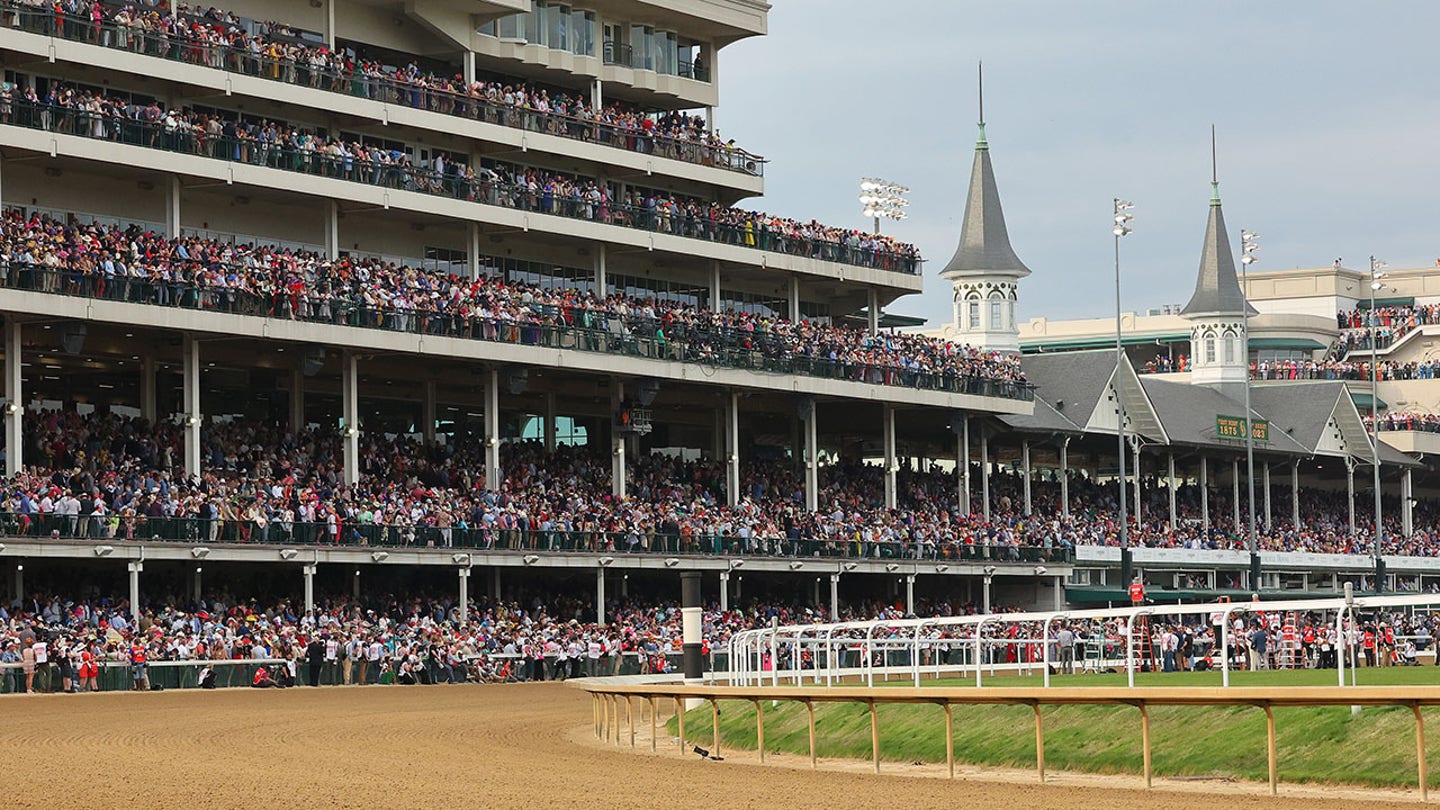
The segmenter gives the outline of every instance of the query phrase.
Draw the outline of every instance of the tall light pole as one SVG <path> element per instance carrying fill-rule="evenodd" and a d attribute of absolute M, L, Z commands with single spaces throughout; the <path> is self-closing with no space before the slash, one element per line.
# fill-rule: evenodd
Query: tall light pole
<path fill-rule="evenodd" d="M 1370 306 L 1369 313 L 1370 331 L 1371 411 L 1371 431 L 1374 498 L 1374 526 L 1372 544 L 1372 553 L 1375 571 L 1375 593 L 1381 593 L 1384 588 L 1385 569 L 1382 558 L 1381 541 L 1382 536 L 1381 517 L 1381 480 L 1378 442 L 1378 352 L 1376 322 L 1376 292 L 1384 286 L 1381 280 L 1387 275 L 1383 271 L 1387 264 L 1370 256 Z"/>
<path fill-rule="evenodd" d="M 1242 307 L 1242 351 L 1245 367 L 1244 404 L 1245 418 L 1248 502 L 1248 547 L 1250 558 L 1251 589 L 1258 593 L 1260 587 L 1261 569 L 1258 542 L 1255 495 L 1254 450 L 1251 403 L 1251 384 L 1248 324 L 1249 320 L 1248 287 L 1248 266 L 1256 261 L 1255 254 L 1258 250 L 1258 234 L 1241 229 L 1242 265 L 1242 291 L 1244 300 Z"/>
<path fill-rule="evenodd" d="M 1117 407 L 1119 518 L 1120 543 L 1122 556 L 1122 587 L 1129 586 L 1131 577 L 1131 567 L 1128 532 L 1128 517 L 1126 483 L 1126 443 L 1124 393 L 1120 258 L 1120 239 L 1132 233 L 1131 227 L 1133 203 L 1114 197 L 1113 204 L 1113 223 L 1115 274 L 1115 329 L 1115 384 Z"/>
<path fill-rule="evenodd" d="M 873 219 L 876 235 L 881 233 L 880 222 L 883 217 L 897 221 L 906 219 L 908 215 L 904 210 L 909 204 L 904 195 L 909 192 L 908 187 L 879 178 L 868 177 L 862 179 L 860 186 L 861 193 L 858 199 L 864 207 L 862 212 L 865 217 Z"/>

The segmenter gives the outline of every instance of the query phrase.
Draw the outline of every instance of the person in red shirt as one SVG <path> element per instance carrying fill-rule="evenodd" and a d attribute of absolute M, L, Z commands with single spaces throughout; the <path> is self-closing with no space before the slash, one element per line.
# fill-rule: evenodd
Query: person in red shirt
<path fill-rule="evenodd" d="M 147 651 L 142 641 L 137 639 L 132 644 L 130 650 L 130 662 L 135 691 L 145 691 Z"/>
<path fill-rule="evenodd" d="M 1128 590 L 1132 605 L 1140 605 L 1145 603 L 1145 591 L 1144 586 L 1139 576 L 1136 576 L 1133 581 Z"/>

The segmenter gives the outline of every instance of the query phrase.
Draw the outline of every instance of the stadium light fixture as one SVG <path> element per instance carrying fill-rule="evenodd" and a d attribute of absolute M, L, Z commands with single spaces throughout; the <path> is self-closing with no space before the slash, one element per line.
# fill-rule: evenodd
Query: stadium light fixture
<path fill-rule="evenodd" d="M 908 187 L 879 178 L 869 177 L 861 179 L 860 187 L 861 193 L 857 199 L 863 205 L 862 212 L 863 216 L 874 220 L 875 233 L 879 234 L 881 230 L 880 222 L 882 218 L 897 221 L 905 220 L 908 216 L 905 210 L 909 203 L 905 196 L 909 191 Z"/>
<path fill-rule="evenodd" d="M 100 545 L 95 547 L 94 548 L 94 554 L 99 557 L 109 556 L 114 550 L 113 546 L 105 545 Z"/>
<path fill-rule="evenodd" d="M 371 554 L 372 560 L 377 563 L 385 561 L 390 556 L 387 551 L 377 550 Z"/>
<path fill-rule="evenodd" d="M 949 570 L 949 566 L 946 564 L 940 564 L 935 566 L 936 573 L 943 573 Z"/>
<path fill-rule="evenodd" d="M 668 568 L 672 568 L 678 565 L 680 561 L 678 558 L 671 557 L 664 560 L 664 565 Z"/>
<path fill-rule="evenodd" d="M 0 553 L 2 553 L 5 551 L 6 547 L 4 544 L 0 544 Z"/>
<path fill-rule="evenodd" d="M 844 571 L 853 571 L 858 565 L 857 563 L 853 562 L 847 562 L 842 565 Z"/>
<path fill-rule="evenodd" d="M 207 547 L 193 547 L 190 552 L 195 559 L 203 559 L 210 553 L 210 549 Z"/>
<path fill-rule="evenodd" d="M 989 577 L 993 577 L 997 570 L 995 566 L 991 565 L 989 566 L 985 566 L 982 570 L 984 576 Z"/>
<path fill-rule="evenodd" d="M 3 409 L 5 414 L 10 415 L 14 415 L 18 413 L 22 410 L 21 406 L 18 402 L 12 401 L 5 401 Z"/>
<path fill-rule="evenodd" d="M 744 566 L 745 561 L 740 559 L 733 559 L 729 561 L 729 569 L 737 569 Z"/>
<path fill-rule="evenodd" d="M 1119 514 L 1120 545 L 1122 550 L 1122 578 L 1129 572 L 1124 570 L 1123 560 L 1129 560 L 1128 514 L 1126 483 L 1126 444 L 1124 388 L 1121 295 L 1120 240 L 1134 231 L 1129 225 L 1133 220 L 1134 203 L 1117 197 L 1113 199 L 1113 222 L 1115 281 L 1115 385 L 1117 414 Z"/>
<path fill-rule="evenodd" d="M 1372 555 L 1374 567 L 1374 590 L 1376 594 L 1383 593 L 1385 572 L 1382 557 L 1382 532 L 1381 479 L 1378 432 L 1378 350 L 1375 313 L 1376 307 L 1375 293 L 1384 286 L 1380 281 L 1387 275 L 1382 271 L 1389 265 L 1373 256 L 1369 257 L 1371 278 L 1370 307 L 1369 311 L 1371 398 L 1370 408 L 1374 511 L 1372 547 Z"/>
<path fill-rule="evenodd" d="M 608 566 L 612 564 L 615 560 L 615 558 L 611 556 L 607 556 L 599 558 L 598 562 L 600 566 Z"/>
<path fill-rule="evenodd" d="M 893 572 L 899 569 L 899 565 L 895 563 L 889 563 L 885 565 L 886 572 Z"/>
<path fill-rule="evenodd" d="M 788 564 L 789 569 L 793 571 L 802 568 L 804 564 L 799 561 L 793 561 Z"/>
<path fill-rule="evenodd" d="M 540 560 L 540 557 L 537 555 L 532 554 L 528 555 L 525 555 L 522 560 L 525 565 L 532 565 Z"/>
<path fill-rule="evenodd" d="M 298 556 L 298 550 L 294 549 L 283 549 L 278 553 L 283 560 L 291 560 Z"/>
<path fill-rule="evenodd" d="M 1251 403 L 1250 354 L 1249 339 L 1248 268 L 1258 260 L 1255 254 L 1259 250 L 1258 241 L 1259 233 L 1241 228 L 1241 282 L 1244 305 L 1242 311 L 1242 333 L 1241 337 L 1242 355 L 1245 365 L 1244 405 L 1245 417 L 1245 438 L 1247 475 L 1248 531 L 1247 546 L 1250 559 L 1250 575 L 1252 587 L 1258 589 L 1261 572 L 1261 564 L 1258 547 L 1254 462 L 1254 443 L 1251 422 L 1252 416 Z"/>
<path fill-rule="evenodd" d="M 1048 569 L 1043 565 L 1038 565 L 1034 567 L 1034 574 L 1037 576 L 1042 576 L 1046 574 Z"/>
<path fill-rule="evenodd" d="M 452 561 L 457 564 L 462 565 L 470 564 L 471 556 L 469 553 L 457 553 L 452 555 Z"/>

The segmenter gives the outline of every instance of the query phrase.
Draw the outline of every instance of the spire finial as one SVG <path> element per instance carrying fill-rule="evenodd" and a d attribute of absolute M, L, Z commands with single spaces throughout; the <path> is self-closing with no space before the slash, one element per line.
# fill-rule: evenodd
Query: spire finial
<path fill-rule="evenodd" d="M 1212 123 L 1211 130 L 1212 152 L 1212 194 L 1211 205 L 1220 205 L 1220 200 L 1218 192 L 1218 168 L 1216 141 L 1216 127 Z"/>
<path fill-rule="evenodd" d="M 985 124 L 983 94 L 983 61 L 977 63 L 977 78 L 979 89 L 978 95 L 979 117 L 978 125 L 979 131 L 977 139 L 977 150 L 983 150 L 988 149 L 988 145 L 985 134 Z"/>

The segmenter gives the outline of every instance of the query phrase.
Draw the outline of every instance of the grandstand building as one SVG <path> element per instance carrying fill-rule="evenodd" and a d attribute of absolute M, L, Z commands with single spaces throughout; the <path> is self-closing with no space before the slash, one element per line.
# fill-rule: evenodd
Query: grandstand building
<path fill-rule="evenodd" d="M 538 586 L 594 595 L 600 621 L 617 591 L 674 592 L 678 572 L 703 571 L 709 602 L 771 592 L 836 609 L 844 600 L 887 599 L 913 613 L 918 599 L 991 607 L 1121 601 L 1133 567 L 1161 600 L 1231 595 L 1440 588 L 1440 565 L 1409 541 L 1431 525 L 1422 504 L 1431 432 L 1387 429 L 1380 451 L 1387 535 L 1383 569 L 1367 556 L 1370 440 L 1363 413 L 1386 400 L 1433 409 L 1424 383 L 1387 380 L 1375 391 L 1346 371 L 1254 380 L 1249 401 L 1269 430 L 1256 442 L 1257 512 L 1268 541 L 1256 563 L 1242 548 L 1245 379 L 1282 361 L 1320 362 L 1354 343 L 1340 313 L 1360 307 L 1361 275 L 1345 269 L 1252 273 L 1241 288 L 1217 191 L 1210 205 L 1197 283 L 1187 307 L 1125 318 L 1126 361 L 1116 368 L 1109 321 L 1016 320 L 1028 268 L 1011 245 L 982 121 L 957 250 L 938 274 L 951 285 L 955 322 L 928 336 L 896 331 L 887 306 L 923 290 L 921 258 L 911 246 L 862 231 L 762 213 L 764 144 L 733 144 L 715 129 L 727 44 L 765 33 L 767 4 L 753 0 L 311 0 L 230 0 L 220 11 L 0 0 L 0 200 L 3 204 L 5 495 L 0 561 L 13 569 L 12 595 L 77 576 L 97 590 L 127 591 L 136 610 L 152 589 L 199 591 L 217 581 L 303 593 L 303 601 L 405 581 L 456 589 L 464 607 L 476 568 L 491 595 Z M 1112 519 L 1122 395 L 1136 548 L 1117 548 Z M 81 486 L 116 502 L 116 490 L 145 490 L 120 513 L 45 513 L 45 492 Z M 1425 324 L 1393 332 L 1376 354 L 1407 363 L 1424 357 L 1436 334 Z M 1423 273 L 1395 273 L 1390 306 L 1428 303 Z M 1305 534 L 1312 502 L 1349 521 L 1317 540 Z M 515 515 L 509 504 L 541 493 L 551 514 Z"/>

